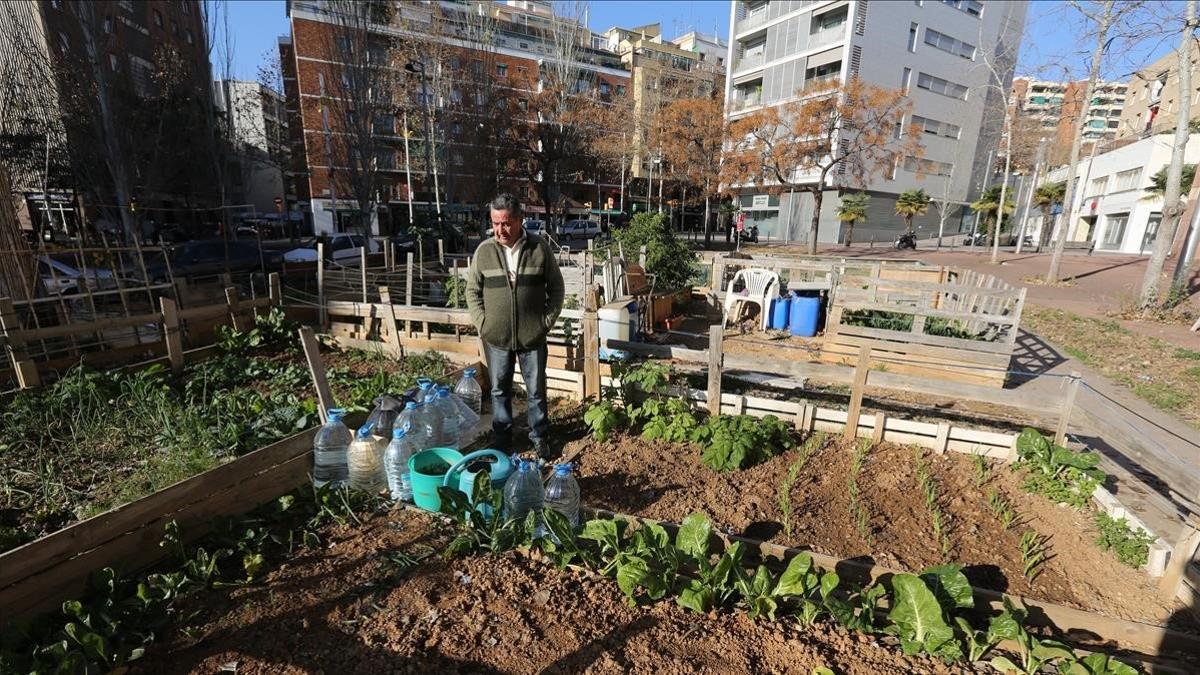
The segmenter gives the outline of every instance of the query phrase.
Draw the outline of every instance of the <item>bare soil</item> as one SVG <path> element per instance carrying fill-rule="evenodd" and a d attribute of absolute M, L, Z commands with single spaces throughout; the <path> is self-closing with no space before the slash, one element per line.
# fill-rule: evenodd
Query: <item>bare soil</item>
<path fill-rule="evenodd" d="M 289 564 L 272 572 L 261 586 L 214 591 L 194 598 L 184 612 L 196 611 L 187 633 L 150 649 L 131 673 L 620 673 L 647 674 L 755 672 L 808 674 L 821 665 L 840 673 L 929 673 L 976 672 L 927 658 L 906 657 L 886 639 L 850 633 L 825 623 L 804 631 L 791 619 L 757 623 L 739 612 L 699 616 L 668 602 L 629 608 L 612 581 L 577 570 L 558 571 L 550 565 L 515 553 L 444 561 L 433 556 L 403 573 L 387 561 L 390 554 L 428 552 L 447 540 L 445 525 L 436 517 L 409 510 L 377 515 L 358 528 L 335 528 L 327 533 L 328 547 L 301 553 Z"/>
<path fill-rule="evenodd" d="M 782 481 L 800 453 L 796 449 L 744 471 L 717 473 L 701 464 L 699 448 L 623 436 L 604 444 L 585 439 L 566 443 L 565 454 L 578 460 L 583 501 L 590 506 L 622 513 L 678 522 L 694 510 L 704 512 L 725 532 L 842 557 L 863 557 L 888 568 L 913 571 L 948 562 L 962 562 L 973 585 L 1125 618 L 1197 630 L 1176 604 L 1158 601 L 1155 584 L 1142 571 L 1129 568 L 1093 544 L 1097 534 L 1090 515 L 1020 490 L 1020 472 L 995 461 L 986 480 L 977 486 L 971 458 L 955 453 L 926 455 L 949 526 L 950 551 L 943 555 L 916 476 L 913 449 L 885 443 L 871 448 L 858 481 L 874 541 L 871 546 L 856 529 L 850 509 L 847 481 L 850 472 L 851 446 L 839 440 L 825 442 L 805 463 L 792 490 L 792 533 L 784 532 L 778 495 Z M 1020 544 L 1021 534 L 1031 529 L 1047 538 L 1048 559 L 1033 583 L 1024 577 Z M 1018 523 L 1006 531 L 988 506 L 987 495 L 992 489 L 1007 499 L 1019 514 Z"/>

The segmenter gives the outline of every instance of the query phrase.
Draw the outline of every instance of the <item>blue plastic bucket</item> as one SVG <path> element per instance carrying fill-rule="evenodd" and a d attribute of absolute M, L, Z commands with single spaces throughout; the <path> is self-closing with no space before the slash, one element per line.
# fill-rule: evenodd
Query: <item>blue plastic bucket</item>
<path fill-rule="evenodd" d="M 778 330 L 784 330 L 788 329 L 790 309 L 792 299 L 790 296 L 774 298 L 771 303 L 770 320 L 769 325 L 771 329 Z"/>
<path fill-rule="evenodd" d="M 821 301 L 820 297 L 799 296 L 792 299 L 790 309 L 790 321 L 789 328 L 792 335 L 804 337 L 812 337 L 816 335 L 820 311 Z"/>

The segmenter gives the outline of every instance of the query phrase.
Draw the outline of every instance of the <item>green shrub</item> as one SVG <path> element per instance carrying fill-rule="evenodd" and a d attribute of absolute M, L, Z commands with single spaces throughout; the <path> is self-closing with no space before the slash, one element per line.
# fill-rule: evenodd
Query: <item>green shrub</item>
<path fill-rule="evenodd" d="M 627 227 L 614 230 L 614 239 L 623 247 L 627 257 L 635 262 L 641 246 L 646 246 L 646 273 L 656 275 L 655 290 L 677 290 L 689 287 L 702 276 L 695 255 L 685 242 L 678 238 L 671 232 L 665 214 L 640 213 L 636 215 Z"/>
<path fill-rule="evenodd" d="M 1113 552 L 1122 563 L 1133 568 L 1140 568 L 1147 563 L 1149 545 L 1154 542 L 1154 537 L 1142 530 L 1133 530 L 1128 524 L 1125 518 L 1115 519 L 1103 513 L 1096 513 L 1095 523 L 1100 532 L 1095 543 L 1104 550 Z"/>

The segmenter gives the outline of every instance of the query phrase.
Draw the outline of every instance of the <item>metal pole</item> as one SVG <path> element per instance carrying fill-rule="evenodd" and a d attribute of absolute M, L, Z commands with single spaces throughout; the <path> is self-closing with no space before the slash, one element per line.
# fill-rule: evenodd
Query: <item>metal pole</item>
<path fill-rule="evenodd" d="M 663 194 L 664 170 L 661 165 L 662 159 L 661 151 L 658 156 L 658 161 L 660 162 L 659 179 L 659 196 L 658 212 L 660 215 L 663 211 Z"/>
<path fill-rule="evenodd" d="M 412 194 L 411 168 L 409 150 L 409 130 L 406 111 L 403 115 L 404 132 L 403 137 L 404 141 L 404 145 L 407 193 L 407 202 L 410 228 L 415 224 L 413 209 Z"/>

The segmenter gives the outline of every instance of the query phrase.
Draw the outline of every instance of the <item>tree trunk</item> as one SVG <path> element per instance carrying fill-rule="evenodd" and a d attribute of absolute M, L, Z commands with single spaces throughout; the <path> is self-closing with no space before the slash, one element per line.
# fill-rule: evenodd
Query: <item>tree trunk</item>
<path fill-rule="evenodd" d="M 991 255 L 991 263 L 998 263 L 1000 232 L 1003 221 L 1003 213 L 1006 201 L 1009 178 L 1011 170 L 1012 118 L 1012 106 L 1006 106 L 1005 116 L 1009 146 L 1006 150 L 1004 178 L 1001 187 L 1000 197 L 997 212 L 997 221 L 995 231 L 993 235 L 993 243 Z"/>
<path fill-rule="evenodd" d="M 814 210 L 810 224 L 809 239 L 807 249 L 808 255 L 815 255 L 817 252 L 817 241 L 819 229 L 819 220 L 823 196 L 823 192 L 821 186 L 823 183 L 823 175 L 822 181 L 818 183 L 817 188 L 811 191 L 814 198 Z"/>
<path fill-rule="evenodd" d="M 1087 116 L 1081 113 L 1076 120 L 1067 172 L 1067 182 L 1064 195 L 1063 221 L 1055 238 L 1053 251 L 1049 267 L 1045 279 L 1047 283 L 1057 283 L 1060 273 L 1061 262 L 1068 232 L 1072 224 L 1073 207 L 1077 170 Z M 1108 35 L 1113 19 L 1115 0 L 1106 0 L 1104 6 L 1096 41 L 1085 94 L 1080 104 L 1085 107 L 1089 105 L 1095 89 L 1104 54 L 1107 48 Z"/>
<path fill-rule="evenodd" d="M 1189 119 L 1191 92 L 1191 52 L 1192 34 L 1196 26 L 1196 0 L 1189 0 L 1186 5 L 1186 18 L 1178 50 L 1178 66 L 1179 106 L 1170 162 L 1167 171 L 1162 217 L 1152 252 L 1143 278 L 1139 301 L 1139 308 L 1147 309 L 1156 303 L 1159 292 L 1159 285 L 1166 259 L 1174 240 L 1177 227 L 1183 211 L 1183 205 L 1180 198 L 1183 163 L 1186 148 L 1189 138 Z"/>
<path fill-rule="evenodd" d="M 710 218 L 711 218 L 711 198 L 708 193 L 708 187 L 706 184 L 705 203 L 704 226 L 705 249 L 711 248 L 711 244 L 712 230 Z"/>
<path fill-rule="evenodd" d="M 848 220 L 848 227 L 846 235 L 845 246 L 848 248 L 852 246 L 853 234 L 854 227 L 856 220 Z"/>

